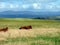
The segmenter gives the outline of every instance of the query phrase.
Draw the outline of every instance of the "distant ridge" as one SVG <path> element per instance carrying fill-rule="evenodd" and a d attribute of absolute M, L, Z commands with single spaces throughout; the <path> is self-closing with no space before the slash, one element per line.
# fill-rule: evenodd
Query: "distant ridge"
<path fill-rule="evenodd" d="M 40 17 L 44 17 L 45 18 L 51 16 L 60 16 L 60 12 L 46 12 L 48 11 L 44 12 L 34 11 L 14 11 L 8 10 L 10 11 L 6 11 L 0 12 L 0 19 L 1 17 L 5 18 L 3 17 L 8 18 L 31 18 Z"/>

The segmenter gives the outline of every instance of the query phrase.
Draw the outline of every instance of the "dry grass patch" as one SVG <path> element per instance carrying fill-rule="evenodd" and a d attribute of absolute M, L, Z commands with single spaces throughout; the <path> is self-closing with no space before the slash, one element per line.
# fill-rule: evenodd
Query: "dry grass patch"
<path fill-rule="evenodd" d="M 37 44 L 40 45 L 40 44 L 43 45 L 46 44 L 46 45 L 55 45 L 55 42 L 57 42 L 58 41 L 59 44 L 59 41 L 60 41 L 60 29 L 57 28 L 35 28 L 35 29 L 25 30 L 25 29 L 21 29 L 20 31 L 19 29 L 9 29 L 9 31 L 6 32 L 0 32 L 0 41 L 3 41 L 3 42 L 5 41 L 6 43 L 2 45 L 34 45 L 34 44 L 37 45 Z M 3 41 L 3 40 L 5 40 Z M 13 42 L 14 42 L 14 43 Z M 1 44 L 2 44 L 2 43 Z"/>
<path fill-rule="evenodd" d="M 34 29 L 27 30 L 23 29 L 22 30 L 16 29 L 9 29 L 9 31 L 5 32 L 0 32 L 0 38 L 10 38 L 23 37 L 36 37 L 36 35 L 38 35 L 49 36 L 54 37 L 55 36 L 59 36 L 58 33 L 59 31 L 60 33 L 60 29 L 54 28 L 38 28 Z"/>

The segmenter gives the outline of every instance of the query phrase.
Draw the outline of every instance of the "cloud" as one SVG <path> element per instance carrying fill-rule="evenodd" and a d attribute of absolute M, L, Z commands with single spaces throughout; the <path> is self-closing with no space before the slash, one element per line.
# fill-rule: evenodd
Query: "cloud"
<path fill-rule="evenodd" d="M 8 5 L 11 7 L 9 8 L 14 8 L 14 5 L 12 4 Z"/>
<path fill-rule="evenodd" d="M 23 3 L 22 8 L 25 9 L 29 8 L 29 5 L 28 4 L 24 4 Z"/>
<path fill-rule="evenodd" d="M 40 5 L 36 3 L 33 3 L 33 8 L 36 9 L 41 9 Z"/>
<path fill-rule="evenodd" d="M 59 11 L 60 9 L 60 1 L 52 0 L 23 0 L 25 1 L 21 0 L 20 0 L 16 2 L 17 1 L 15 0 L 16 1 L 13 0 L 13 1 L 15 2 L 0 2 L 0 11 L 5 10 L 21 10 L 19 11 L 25 10 L 29 10 L 27 11 L 32 10 L 36 11 L 36 10 L 40 11 L 44 10 L 51 11 Z M 12 0 L 9 0 L 11 1 L 12 1 Z M 49 3 L 47 3 L 48 1 Z M 50 1 L 51 2 L 49 2 L 49 1 Z M 19 2 L 20 2 L 20 3 L 19 4 Z"/>
<path fill-rule="evenodd" d="M 50 3 L 46 5 L 44 9 L 50 11 L 60 11 L 60 5 L 56 3 Z"/>
<path fill-rule="evenodd" d="M 28 3 L 34 3 L 39 2 L 37 3 L 44 2 L 42 3 L 49 2 L 54 2 L 58 0 L 0 0 L 0 2 L 17 2 Z"/>
<path fill-rule="evenodd" d="M 5 3 L 0 3 L 0 8 L 5 8 Z"/>

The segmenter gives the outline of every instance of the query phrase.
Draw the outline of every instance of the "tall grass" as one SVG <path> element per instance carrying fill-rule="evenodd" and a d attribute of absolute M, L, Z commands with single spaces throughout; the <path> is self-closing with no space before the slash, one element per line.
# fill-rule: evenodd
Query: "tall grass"
<path fill-rule="evenodd" d="M 59 45 L 60 43 L 60 36 L 58 37 L 50 37 L 44 36 L 38 35 L 40 36 L 32 37 L 21 37 L 11 38 L 7 38 L 7 41 L 0 41 L 0 45 L 1 43 L 2 45 L 8 43 L 13 43 L 11 44 L 16 43 L 18 44 L 18 42 L 27 43 L 31 45 L 38 45 L 36 44 L 41 45 L 50 45 L 52 42 L 52 45 Z"/>
<path fill-rule="evenodd" d="M 37 20 L 37 19 L 22 19 L 22 18 L 0 18 L 0 26 L 2 28 L 7 26 L 9 27 L 9 29 L 13 29 L 13 31 L 10 31 L 10 30 L 8 32 L 4 33 L 4 32 L 1 33 L 0 31 L 0 39 L 3 34 L 3 38 L 6 38 L 6 40 L 0 40 L 0 45 L 60 45 L 60 30 L 59 29 L 60 29 L 60 21 L 57 21 L 57 20 Z M 32 25 L 33 29 L 30 30 L 25 30 L 25 31 L 24 30 L 23 31 L 22 30 L 18 30 L 18 29 L 20 26 L 25 26 L 25 25 Z M 13 36 L 15 35 L 15 36 L 17 36 L 18 34 L 20 35 L 18 37 L 15 37 L 15 38 Z M 4 37 L 6 35 L 8 34 L 8 36 L 7 37 Z M 11 34 L 12 34 L 12 38 L 11 38 Z M 9 33 L 9 32 L 11 32 Z M 23 35 L 21 36 L 21 35 Z M 17 31 L 18 31 L 18 32 Z M 20 32 L 19 31 L 20 31 Z M 49 31 L 50 31 L 50 32 Z M 19 33 L 18 32 L 19 32 Z M 17 33 L 18 33 L 18 34 Z M 16 35 L 15 34 L 16 34 Z M 25 35 L 25 36 L 24 36 Z"/>

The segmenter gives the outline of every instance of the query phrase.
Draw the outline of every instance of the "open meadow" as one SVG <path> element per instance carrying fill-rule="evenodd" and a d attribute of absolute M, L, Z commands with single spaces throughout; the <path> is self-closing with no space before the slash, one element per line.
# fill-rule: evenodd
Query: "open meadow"
<path fill-rule="evenodd" d="M 0 32 L 0 45 L 60 45 L 60 21 L 58 20 L 47 20 L 33 19 L 19 18 L 0 18 L 0 28 L 7 27 L 8 27 L 8 31 L 6 32 Z M 29 30 L 23 29 L 19 29 L 19 27 L 24 26 L 28 26 L 26 25 L 31 25 L 32 27 L 32 29 L 27 29 Z"/>

